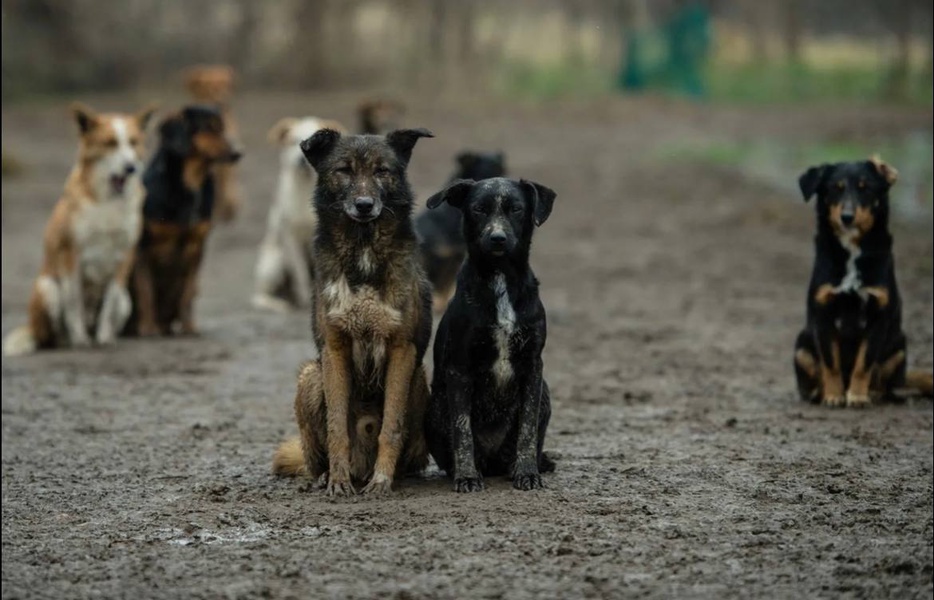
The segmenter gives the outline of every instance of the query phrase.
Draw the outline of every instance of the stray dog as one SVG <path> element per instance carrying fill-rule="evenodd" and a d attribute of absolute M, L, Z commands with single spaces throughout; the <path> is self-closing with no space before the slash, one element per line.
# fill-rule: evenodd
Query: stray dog
<path fill-rule="evenodd" d="M 361 103 L 358 107 L 358 115 L 360 123 L 360 132 L 364 134 L 381 135 L 398 128 L 405 109 L 403 105 L 395 101 L 383 99 L 377 99 Z"/>
<path fill-rule="evenodd" d="M 115 114 L 98 114 L 86 106 L 76 104 L 71 108 L 80 133 L 77 163 L 66 181 L 63 195 L 56 205 L 45 228 L 43 264 L 30 298 L 28 325 L 14 330 L 4 341 L 3 352 L 6 356 L 23 354 L 46 348 L 89 346 L 92 338 L 99 344 L 108 344 L 114 341 L 130 314 L 131 300 L 127 290 L 127 281 L 132 265 L 134 248 L 140 233 L 143 190 L 140 180 L 145 129 L 155 109 L 148 107 L 135 115 Z"/>
<path fill-rule="evenodd" d="M 200 65 L 187 68 L 184 73 L 185 85 L 195 101 L 202 104 L 214 105 L 221 111 L 226 136 L 238 144 L 238 127 L 231 108 L 231 102 L 235 77 L 234 69 L 225 65 Z M 242 195 L 236 179 L 235 165 L 230 162 L 223 162 L 215 165 L 215 181 L 217 204 L 216 212 L 219 219 L 225 223 L 234 219 L 242 208 Z"/>
<path fill-rule="evenodd" d="M 315 232 L 316 220 L 310 201 L 313 195 L 316 178 L 315 173 L 302 154 L 299 143 L 324 127 L 345 133 L 343 126 L 336 122 L 323 120 L 313 117 L 300 118 L 283 118 L 269 132 L 270 141 L 281 146 L 280 169 L 275 198 L 268 214 L 266 234 L 261 245 L 255 273 L 256 281 L 252 302 L 254 306 L 283 312 L 295 307 L 305 307 L 311 302 L 312 254 L 312 244 Z"/>
<path fill-rule="evenodd" d="M 478 182 L 461 179 L 427 201 L 430 209 L 446 203 L 462 211 L 468 256 L 458 276 L 457 290 L 438 327 L 434 347 L 434 371 L 431 396 L 425 424 L 428 447 L 439 467 L 453 477 L 455 492 L 482 491 L 484 475 L 510 475 L 515 489 L 528 490 L 542 487 L 540 473 L 554 471 L 554 463 L 542 451 L 551 411 L 549 389 L 543 377 L 542 351 L 546 340 L 546 314 L 538 292 L 538 282 L 528 263 L 533 229 L 543 224 L 551 212 L 556 193 L 542 185 L 530 181 L 496 178 Z"/>
<path fill-rule="evenodd" d="M 446 203 L 433 210 L 426 210 L 417 216 L 415 223 L 426 273 L 433 288 L 433 307 L 436 313 L 442 314 L 453 294 L 457 275 L 467 251 L 461 226 L 462 220 L 461 211 Z M 457 156 L 458 169 L 448 183 L 460 179 L 469 179 L 477 181 L 506 175 L 505 161 L 503 153 L 486 153 L 464 152 Z"/>
<path fill-rule="evenodd" d="M 204 248 L 210 228 L 215 195 L 213 168 L 217 163 L 231 163 L 239 160 L 241 153 L 225 135 L 223 121 L 219 112 L 212 107 L 190 106 L 163 121 L 159 127 L 160 144 L 144 175 L 146 194 L 143 210 L 143 231 L 138 244 L 131 288 L 134 300 L 134 310 L 125 332 L 130 335 L 171 335 L 175 322 L 180 321 L 181 333 L 196 334 L 193 306 Z"/>
<path fill-rule="evenodd" d="M 889 190 L 897 178 L 897 171 L 874 156 L 869 161 L 827 164 L 809 168 L 798 180 L 805 202 L 816 194 L 817 232 L 815 239 L 815 259 L 807 300 L 807 324 L 796 340 L 794 361 L 798 389 L 802 399 L 830 406 L 863 407 L 901 387 L 912 387 L 928 395 L 932 393 L 932 373 L 906 373 L 906 341 L 901 322 L 901 302 L 896 281 L 891 235 L 888 230 Z"/>
<path fill-rule="evenodd" d="M 315 266 L 312 329 L 320 357 L 303 367 L 298 380 L 295 411 L 301 438 L 285 442 L 274 455 L 273 472 L 282 475 L 308 474 L 326 487 L 329 495 L 355 494 L 354 484 L 367 481 L 364 493 L 388 493 L 395 477 L 424 468 L 428 461 L 422 421 L 429 393 L 422 361 L 431 335 L 430 287 L 421 269 L 411 217 L 414 202 L 405 171 L 417 139 L 433 135 L 425 129 L 396 130 L 384 136 L 343 136 L 335 130 L 323 129 L 301 144 L 302 152 L 319 176 L 313 201 L 319 224 L 314 246 Z"/>

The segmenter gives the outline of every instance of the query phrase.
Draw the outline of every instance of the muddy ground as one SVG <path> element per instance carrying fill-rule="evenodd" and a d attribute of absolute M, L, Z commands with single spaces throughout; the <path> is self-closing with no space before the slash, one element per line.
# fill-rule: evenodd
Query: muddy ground
<path fill-rule="evenodd" d="M 418 143 L 410 175 L 421 202 L 447 178 L 455 151 L 468 147 L 504 149 L 513 173 L 545 183 L 559 192 L 553 216 L 537 235 L 533 258 L 550 318 L 545 371 L 555 399 L 547 446 L 560 460 L 544 491 L 524 493 L 497 479 L 480 495 L 455 495 L 437 472 L 401 483 L 389 499 L 330 500 L 299 481 L 273 479 L 268 470 L 276 443 L 295 432 L 291 403 L 298 364 L 314 354 L 306 315 L 263 314 L 249 307 L 254 263 L 277 170 L 277 151 L 265 142 L 265 130 L 280 116 L 312 113 L 351 122 L 354 94 L 246 96 L 237 105 L 248 153 L 240 169 L 249 207 L 238 223 L 214 230 L 197 310 L 203 334 L 199 339 L 124 341 L 106 350 L 52 353 L 2 361 L 2 594 L 4 598 L 186 598 L 323 597 L 344 598 L 801 597 L 930 598 L 932 593 L 932 403 L 922 399 L 860 411 L 832 410 L 801 403 L 794 392 L 790 348 L 802 323 L 811 256 L 812 213 L 789 186 L 777 190 L 721 168 L 656 160 L 656 149 L 687 141 L 767 137 L 786 141 L 885 137 L 932 128 L 932 112 L 877 109 L 727 110 L 639 100 L 539 106 L 410 101 L 408 123 L 430 127 L 438 137 Z M 75 136 L 61 103 L 3 108 L 3 148 L 26 163 L 24 176 L 3 182 L 2 261 L 2 325 L 4 332 L 23 321 L 29 287 L 38 267 L 41 230 L 73 158 Z M 932 223 L 928 221 L 894 226 L 911 364 L 932 365 Z M 136 107 L 144 97 L 88 98 L 102 108 Z"/>

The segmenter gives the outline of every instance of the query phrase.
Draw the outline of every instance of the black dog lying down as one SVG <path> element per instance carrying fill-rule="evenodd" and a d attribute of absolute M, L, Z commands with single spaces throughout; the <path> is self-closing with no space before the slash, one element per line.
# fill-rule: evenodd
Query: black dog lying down
<path fill-rule="evenodd" d="M 455 492 L 481 491 L 484 475 L 511 475 L 515 489 L 527 490 L 542 487 L 540 473 L 554 471 L 554 463 L 542 453 L 543 443 L 551 412 L 549 389 L 543 378 L 541 353 L 546 341 L 546 315 L 538 293 L 538 283 L 528 263 L 533 229 L 545 222 L 551 212 L 556 193 L 534 182 L 496 178 L 478 182 L 460 179 L 427 201 L 431 210 L 445 203 L 463 213 L 468 257 L 458 276 L 456 292 L 440 323 L 434 346 L 434 370 L 432 394 L 425 422 L 427 444 L 439 467 L 453 477 Z"/>
<path fill-rule="evenodd" d="M 461 228 L 461 212 L 452 206 L 443 205 L 433 210 L 427 210 L 418 215 L 415 222 L 424 267 L 429 280 L 433 288 L 434 310 L 439 313 L 443 312 L 453 293 L 458 271 L 462 264 L 467 251 Z M 468 151 L 457 155 L 458 168 L 450 182 L 460 179 L 471 179 L 477 181 L 506 175 L 505 160 L 503 153 L 480 153 Z"/>

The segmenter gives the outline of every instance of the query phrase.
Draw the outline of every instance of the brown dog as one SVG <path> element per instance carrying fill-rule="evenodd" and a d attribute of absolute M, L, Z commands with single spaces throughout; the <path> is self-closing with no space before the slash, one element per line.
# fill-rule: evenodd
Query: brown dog
<path fill-rule="evenodd" d="M 222 114 L 226 135 L 233 140 L 238 140 L 238 127 L 231 108 L 231 102 L 235 80 L 234 69 L 225 65 L 198 65 L 186 69 L 184 73 L 185 85 L 196 102 L 216 106 Z M 242 208 L 242 193 L 236 178 L 236 167 L 231 163 L 222 163 L 215 166 L 215 179 L 217 203 L 215 216 L 224 222 L 228 222 L 234 219 Z"/>
<path fill-rule="evenodd" d="M 398 128 L 401 124 L 401 119 L 405 112 L 404 106 L 400 102 L 384 99 L 376 99 L 363 102 L 358 107 L 358 115 L 360 123 L 360 133 L 365 134 L 381 135 Z"/>

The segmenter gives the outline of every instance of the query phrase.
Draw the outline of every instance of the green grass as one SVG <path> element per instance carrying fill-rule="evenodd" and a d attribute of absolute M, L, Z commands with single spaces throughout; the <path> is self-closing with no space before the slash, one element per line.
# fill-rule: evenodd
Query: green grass
<path fill-rule="evenodd" d="M 550 65 L 538 65 L 515 62 L 503 64 L 494 76 L 493 86 L 496 91 L 508 97 L 526 99 L 543 100 L 568 97 L 591 97 L 608 94 L 612 89 L 613 78 L 604 71 L 580 61 L 569 60 L 564 62 Z"/>

